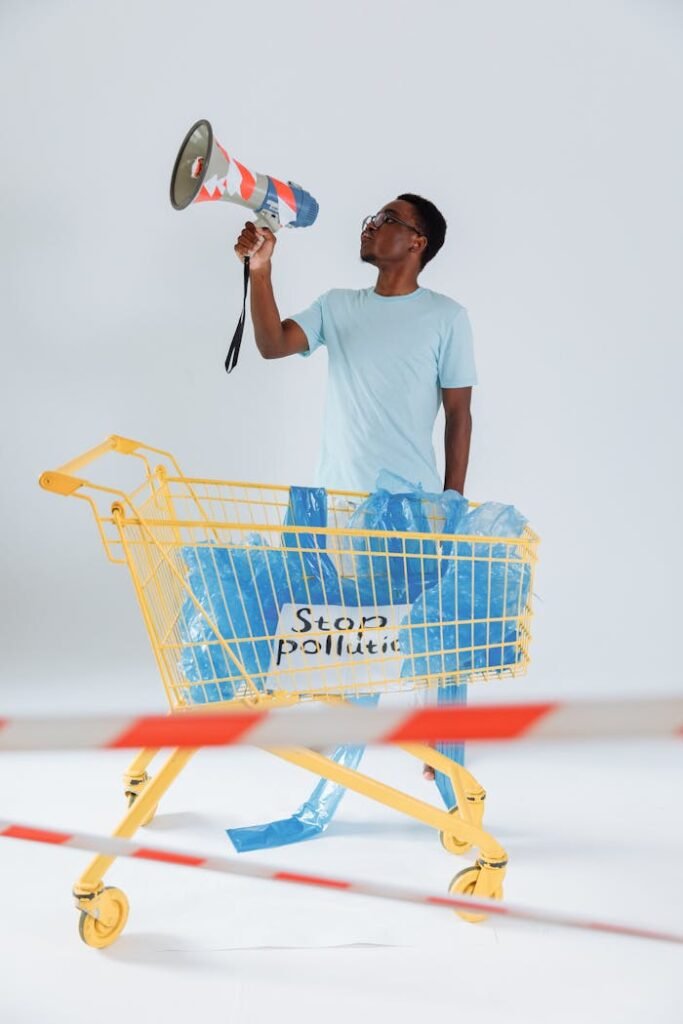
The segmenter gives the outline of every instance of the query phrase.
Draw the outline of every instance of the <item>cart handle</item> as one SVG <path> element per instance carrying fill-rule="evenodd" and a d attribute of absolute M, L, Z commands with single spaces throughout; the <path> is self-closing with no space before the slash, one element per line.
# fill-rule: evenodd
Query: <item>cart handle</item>
<path fill-rule="evenodd" d="M 74 475 L 80 470 L 102 456 L 113 451 L 126 455 L 135 455 L 140 448 L 168 458 L 180 474 L 179 468 L 173 456 L 164 450 L 153 448 L 138 441 L 116 435 L 110 435 L 105 441 L 66 463 L 57 470 L 44 472 L 40 477 L 39 482 L 41 487 L 51 492 L 63 495 L 70 495 L 80 488 L 92 486 L 87 480 Z M 95 488 L 102 490 L 111 490 L 108 488 Z M 112 491 L 118 494 L 122 492 Z"/>

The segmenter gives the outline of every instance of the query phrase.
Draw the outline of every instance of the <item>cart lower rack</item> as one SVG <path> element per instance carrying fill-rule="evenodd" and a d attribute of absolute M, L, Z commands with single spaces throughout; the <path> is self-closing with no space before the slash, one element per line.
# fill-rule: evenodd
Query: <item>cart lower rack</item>
<path fill-rule="evenodd" d="M 266 708 L 315 700 L 335 703 L 411 689 L 430 689 L 520 675 L 528 666 L 533 576 L 538 539 L 527 525 L 517 536 L 483 536 L 446 532 L 443 505 L 420 507 L 422 519 L 409 530 L 371 530 L 354 527 L 364 494 L 185 477 L 171 453 L 114 435 L 101 444 L 39 480 L 45 489 L 89 503 L 109 560 L 128 565 L 171 710 L 175 713 L 240 706 Z M 476 863 L 455 875 L 449 891 L 500 899 L 508 856 L 483 826 L 485 791 L 469 771 L 429 746 L 405 743 L 404 750 L 451 780 L 457 806 L 446 812 L 308 749 L 276 749 L 273 754 L 395 809 L 436 829 L 446 850 L 456 855 L 478 849 Z M 80 935 L 90 946 L 105 947 L 124 929 L 129 908 L 123 892 L 102 883 L 114 857 L 97 855 L 73 889 L 80 915 Z M 146 748 L 135 758 L 124 778 L 128 810 L 113 834 L 126 839 L 151 820 L 161 799 L 195 751 L 175 749 L 152 778 L 147 771 L 159 751 Z M 135 487 L 120 489 L 82 478 L 79 471 L 111 452 L 128 457 L 124 469 L 134 469 Z"/>

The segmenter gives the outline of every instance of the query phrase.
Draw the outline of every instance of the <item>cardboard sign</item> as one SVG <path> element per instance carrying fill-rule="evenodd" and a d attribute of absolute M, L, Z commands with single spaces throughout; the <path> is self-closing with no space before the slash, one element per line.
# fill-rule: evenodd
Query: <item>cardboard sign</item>
<path fill-rule="evenodd" d="M 276 690 L 329 692 L 368 687 L 371 691 L 374 684 L 400 679 L 402 659 L 399 642 L 399 630 L 402 619 L 409 613 L 410 605 L 359 607 L 355 608 L 327 605 L 300 605 L 288 604 L 283 606 L 280 613 L 267 685 Z"/>

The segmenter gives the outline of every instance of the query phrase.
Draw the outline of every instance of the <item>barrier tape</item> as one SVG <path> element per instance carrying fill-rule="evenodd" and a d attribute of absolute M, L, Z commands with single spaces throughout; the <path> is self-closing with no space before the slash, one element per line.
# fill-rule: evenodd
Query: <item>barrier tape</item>
<path fill-rule="evenodd" d="M 540 910 L 478 897 L 429 895 L 418 890 L 389 884 L 346 880 L 311 874 L 296 873 L 252 862 L 239 861 L 221 856 L 194 854 L 156 847 L 141 846 L 129 840 L 84 833 L 69 833 L 0 820 L 0 837 L 10 838 L 73 848 L 120 857 L 159 862 L 264 880 L 316 887 L 346 893 L 471 913 L 482 913 L 497 918 L 516 919 L 533 923 L 678 944 L 683 944 L 683 935 L 620 923 L 596 920 L 565 912 Z"/>
<path fill-rule="evenodd" d="M 558 740 L 586 738 L 683 737 L 683 698 L 654 699 L 559 702 L 477 706 L 437 706 L 408 711 L 393 707 L 365 707 L 358 705 L 313 706 L 310 702 L 304 714 L 291 713 L 293 709 L 206 711 L 165 715 L 123 716 L 119 715 L 0 718 L 0 751 L 190 747 L 248 745 L 269 748 L 298 746 L 321 747 L 343 743 L 366 744 L 396 744 L 412 742 Z"/>

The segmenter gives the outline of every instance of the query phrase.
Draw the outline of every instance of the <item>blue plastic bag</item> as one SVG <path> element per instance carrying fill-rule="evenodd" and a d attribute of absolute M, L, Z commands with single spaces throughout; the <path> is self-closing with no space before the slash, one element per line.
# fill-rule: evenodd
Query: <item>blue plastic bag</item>
<path fill-rule="evenodd" d="M 253 640 L 247 638 L 271 636 L 277 625 L 278 609 L 264 569 L 267 556 L 263 539 L 251 534 L 248 547 L 223 547 L 212 544 L 181 548 L 181 554 L 186 567 L 188 584 L 199 607 L 188 595 L 182 606 L 179 627 L 182 642 L 181 669 L 188 682 L 198 684 L 189 687 L 189 699 L 194 703 L 232 700 L 245 684 L 245 678 L 239 667 L 240 662 L 257 686 L 262 687 L 270 665 L 271 649 L 268 640 Z M 228 642 L 237 663 L 226 652 L 218 637 Z"/>
<path fill-rule="evenodd" d="M 286 555 L 282 568 L 283 574 L 279 581 L 279 607 L 286 603 L 303 603 L 340 605 L 343 601 L 338 572 L 326 551 L 326 535 L 284 530 L 283 537 Z M 327 526 L 327 493 L 324 488 L 290 487 L 288 508 L 285 518 L 285 526 Z"/>
<path fill-rule="evenodd" d="M 353 537 L 350 545 L 355 554 L 355 581 L 344 581 L 347 603 L 386 605 L 412 603 L 423 590 L 436 582 L 439 571 L 436 542 L 431 540 L 384 537 Z M 430 533 L 455 533 L 459 522 L 467 509 L 468 501 L 455 491 L 431 494 L 388 471 L 382 471 L 377 478 L 377 489 L 353 512 L 348 524 L 349 528 L 367 531 Z"/>
<path fill-rule="evenodd" d="M 448 567 L 439 582 L 424 591 L 414 603 L 399 633 L 400 647 L 405 653 L 401 676 L 447 675 L 515 664 L 521 657 L 518 641 L 517 621 L 527 602 L 530 579 L 530 565 L 522 560 L 515 544 L 457 541 L 456 557 L 448 558 Z M 458 534 L 519 538 L 527 521 L 514 507 L 489 502 L 468 513 L 458 525 Z"/>
<path fill-rule="evenodd" d="M 188 682 L 196 684 L 189 687 L 189 699 L 194 703 L 225 701 L 243 695 L 246 682 L 239 663 L 259 688 L 264 688 L 271 661 L 272 640 L 267 639 L 276 633 L 280 610 L 285 604 L 318 603 L 340 604 L 342 599 L 338 574 L 325 549 L 325 535 L 283 530 L 283 548 L 272 548 L 260 535 L 251 534 L 245 546 L 224 546 L 209 544 L 182 547 L 181 552 L 194 601 L 188 596 L 183 603 L 179 625 L 182 644 L 181 669 Z M 327 497 L 324 489 L 291 487 L 285 526 L 327 526 Z M 219 637 L 226 642 L 237 663 L 226 651 Z"/>
<path fill-rule="evenodd" d="M 321 778 L 308 798 L 294 814 L 287 818 L 259 825 L 227 829 L 226 832 L 238 853 L 287 845 L 317 837 L 329 826 L 347 788 L 326 778 Z M 352 770 L 358 769 L 365 749 L 364 745 L 339 745 L 330 756 L 331 760 Z M 379 694 L 370 694 L 348 699 L 353 703 L 374 707 L 379 699 Z"/>

